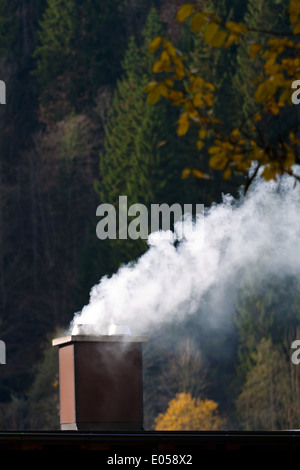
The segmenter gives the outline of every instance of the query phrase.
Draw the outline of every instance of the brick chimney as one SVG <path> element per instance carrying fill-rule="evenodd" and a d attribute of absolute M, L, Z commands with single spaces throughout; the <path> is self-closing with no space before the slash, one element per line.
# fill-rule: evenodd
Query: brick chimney
<path fill-rule="evenodd" d="M 142 345 L 148 339 L 127 334 L 112 334 L 100 336 L 94 336 L 80 333 L 58 338 L 52 341 L 53 346 L 57 346 L 59 355 L 60 420 L 61 430 L 79 430 L 88 431 L 101 430 L 122 431 L 126 430 L 135 431 L 143 431 L 143 391 L 142 368 Z"/>

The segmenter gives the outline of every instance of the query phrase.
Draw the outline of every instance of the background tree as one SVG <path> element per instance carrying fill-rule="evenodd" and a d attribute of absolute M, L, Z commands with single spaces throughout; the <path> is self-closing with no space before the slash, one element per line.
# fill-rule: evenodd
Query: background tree
<path fill-rule="evenodd" d="M 264 337 L 258 345 L 253 357 L 255 364 L 248 373 L 246 381 L 238 398 L 236 403 L 242 429 L 249 430 L 277 430 L 298 428 L 300 416 L 299 401 L 298 390 L 294 388 L 291 382 L 291 368 L 298 367 L 291 365 L 290 357 L 286 355 L 280 346 L 276 346 L 269 340 Z"/>
<path fill-rule="evenodd" d="M 59 0 L 48 0 L 48 4 L 40 24 L 39 40 L 34 55 L 36 59 L 36 69 L 34 73 L 40 88 L 40 97 L 42 117 L 46 120 L 61 119 L 73 109 L 78 110 L 88 107 L 90 102 L 95 99 L 98 89 L 101 85 L 113 84 L 120 72 L 120 63 L 126 43 L 126 38 L 124 26 L 124 14 L 119 10 L 123 0 L 117 0 L 113 2 L 93 1 L 88 0 L 87 2 Z M 115 34 L 111 34 L 112 29 Z"/>
<path fill-rule="evenodd" d="M 155 419 L 162 410 L 166 409 L 171 399 L 179 393 L 189 394 L 192 396 L 200 396 L 207 393 L 209 386 L 209 382 L 207 376 L 207 365 L 203 360 L 197 335 L 193 338 L 187 328 L 181 325 L 180 332 L 178 332 L 170 325 L 168 328 L 168 334 L 157 331 L 155 335 L 155 340 L 151 339 L 144 349 L 144 407 L 145 419 L 144 423 L 145 429 L 150 429 L 154 426 Z"/>
<path fill-rule="evenodd" d="M 199 135 L 196 143 L 199 150 L 207 144 L 210 167 L 221 170 L 225 179 L 231 178 L 232 171 L 243 172 L 246 178 L 245 192 L 262 167 L 261 176 L 267 180 L 274 179 L 278 176 L 284 174 L 292 175 L 296 180 L 300 177 L 291 169 L 298 160 L 298 144 L 297 135 L 290 130 L 298 131 L 298 117 L 294 110 L 290 113 L 291 120 L 285 121 L 286 109 L 292 105 L 291 96 L 291 84 L 297 77 L 297 48 L 299 29 L 299 6 L 297 0 L 291 0 L 289 7 L 290 26 L 285 33 L 269 31 L 270 37 L 265 48 L 263 44 L 252 43 L 249 57 L 255 57 L 261 53 L 264 60 L 264 68 L 254 95 L 255 100 L 259 103 L 261 112 L 249 117 L 251 124 L 251 133 L 242 125 L 236 127 L 229 122 L 229 127 L 220 119 L 213 116 L 210 110 L 215 100 L 216 86 L 201 76 L 186 64 L 185 57 L 177 51 L 173 44 L 165 38 L 157 36 L 152 42 L 148 52 L 153 53 L 160 49 L 160 56 L 153 66 L 154 78 L 147 88 L 149 101 L 154 105 L 163 97 L 180 107 L 177 132 L 181 136 L 186 134 L 193 123 L 199 127 Z M 178 10 L 177 18 L 180 23 L 189 20 L 192 31 L 196 34 L 201 33 L 204 39 L 211 47 L 226 49 L 239 42 L 241 37 L 247 37 L 258 30 L 241 22 L 233 21 L 226 16 L 220 17 L 208 10 L 205 6 L 196 4 L 185 4 Z M 268 135 L 264 135 L 262 115 L 268 120 L 270 114 L 277 123 L 280 115 L 282 118 L 280 131 L 271 142 Z M 255 163 L 255 171 L 249 174 L 249 169 Z M 199 173 L 198 177 L 204 176 Z"/>
<path fill-rule="evenodd" d="M 237 368 L 240 379 L 244 381 L 246 373 L 253 367 L 253 357 L 258 345 L 264 338 L 268 338 L 275 347 L 284 345 L 287 337 L 295 335 L 300 321 L 299 312 L 300 301 L 299 290 L 299 278 L 292 276 L 283 277 L 274 275 L 271 279 L 265 279 L 258 267 L 250 276 L 247 276 L 236 298 L 235 317 L 235 322 L 237 326 L 239 342 L 238 352 L 239 360 Z"/>
<path fill-rule="evenodd" d="M 170 137 L 175 125 L 172 120 L 173 110 L 167 103 L 161 103 L 157 108 L 153 108 L 146 100 L 145 89 L 153 60 L 147 53 L 153 34 L 160 34 L 163 29 L 156 10 L 152 9 L 147 19 L 140 44 L 132 37 L 123 61 L 123 78 L 118 81 L 114 95 L 111 108 L 108 113 L 105 131 L 105 148 L 100 157 L 100 178 L 96 184 L 96 188 L 101 202 L 108 202 L 117 207 L 119 195 L 126 195 L 128 199 L 128 206 L 138 202 L 143 204 L 150 209 L 150 205 L 154 203 L 183 204 L 187 202 L 193 203 L 201 199 L 204 203 L 214 198 L 211 194 L 214 189 L 209 180 L 199 184 L 196 180 L 193 185 L 180 179 L 181 172 L 192 156 L 184 141 L 179 145 L 175 144 Z M 113 244 L 118 263 L 127 261 L 140 255 L 147 247 L 145 241 L 122 240 L 120 244 L 117 239 Z M 107 239 L 106 246 L 112 246 Z M 114 269 L 119 266 L 114 265 Z"/>
<path fill-rule="evenodd" d="M 155 430 L 215 430 L 224 429 L 224 421 L 218 416 L 218 404 L 211 400 L 206 399 L 202 400 L 198 398 L 194 398 L 189 394 L 181 393 L 176 395 L 175 399 L 171 400 L 165 414 L 161 414 L 156 418 Z"/>

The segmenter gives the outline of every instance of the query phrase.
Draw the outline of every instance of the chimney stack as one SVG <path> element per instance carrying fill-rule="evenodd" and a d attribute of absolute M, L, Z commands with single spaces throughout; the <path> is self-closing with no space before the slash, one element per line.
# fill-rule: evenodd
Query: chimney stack
<path fill-rule="evenodd" d="M 148 339 L 140 336 L 131 336 L 128 327 L 114 327 L 110 335 L 94 336 L 84 333 L 80 326 L 76 326 L 69 336 L 57 338 L 52 341 L 53 346 L 58 346 L 59 354 L 60 419 L 61 430 L 104 431 L 143 431 L 143 391 L 142 368 L 142 344 Z"/>

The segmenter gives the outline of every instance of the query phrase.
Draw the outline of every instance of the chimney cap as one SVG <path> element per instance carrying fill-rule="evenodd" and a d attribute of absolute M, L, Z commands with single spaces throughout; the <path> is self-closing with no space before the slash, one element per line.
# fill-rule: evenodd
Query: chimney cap
<path fill-rule="evenodd" d="M 134 343 L 141 342 L 139 343 L 147 342 L 148 338 L 144 336 L 134 336 L 126 334 L 124 335 L 116 334 L 118 335 L 101 335 L 97 336 L 91 335 L 81 335 L 83 334 L 74 335 L 70 334 L 65 336 L 56 338 L 52 340 L 52 346 L 60 346 L 64 344 L 78 342 L 115 342 L 130 343 Z"/>

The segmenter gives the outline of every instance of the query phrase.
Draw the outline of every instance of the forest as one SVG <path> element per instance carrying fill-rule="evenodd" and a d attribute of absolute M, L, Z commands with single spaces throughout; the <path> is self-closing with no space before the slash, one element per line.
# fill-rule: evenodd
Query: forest
<path fill-rule="evenodd" d="M 187 23 L 178 21 L 176 13 L 185 2 L 179 0 L 0 0 L 0 79 L 6 83 L 6 105 L 0 105 L 0 339 L 5 341 L 7 354 L 6 365 L 0 365 L 0 430 L 25 429 L 51 430 L 59 428 L 58 357 L 50 342 L 71 323 L 74 314 L 88 303 L 91 288 L 104 276 L 112 276 L 120 267 L 140 258 L 149 249 L 145 240 L 98 240 L 96 210 L 101 202 L 117 206 L 119 195 L 127 195 L 129 205 L 139 202 L 148 207 L 155 203 L 203 204 L 206 208 L 217 207 L 228 193 L 237 199 L 245 182 L 245 169 L 236 165 L 229 178 L 223 175 L 224 164 L 210 165 L 207 155 L 197 141 L 197 129 L 192 128 L 187 132 L 176 132 L 179 114 L 171 100 L 161 99 L 153 103 L 147 98 L 157 56 L 148 52 L 154 38 L 165 37 L 186 57 L 192 70 L 198 70 L 207 82 L 213 81 L 219 92 L 208 113 L 235 130 L 255 111 L 255 81 L 263 68 L 262 56 L 249 57 L 247 40 L 243 38 L 227 48 L 213 47 L 199 34 L 193 34 Z M 291 344 L 300 331 L 300 271 L 281 273 L 277 271 L 265 279 L 259 264 L 246 266 L 239 286 L 232 293 L 231 311 L 224 326 L 215 329 L 205 321 L 206 311 L 186 317 L 183 321 L 168 323 L 156 330 L 144 347 L 144 412 L 146 429 L 214 429 L 271 430 L 300 427 L 300 370 L 291 361 Z M 262 31 L 289 31 L 288 0 L 224 0 L 199 0 L 198 5 L 226 19 L 251 25 L 253 32 L 252 42 L 266 41 Z M 261 125 L 270 132 L 270 139 L 297 117 L 297 106 L 291 112 L 276 115 L 276 123 L 269 126 L 269 116 Z"/>

